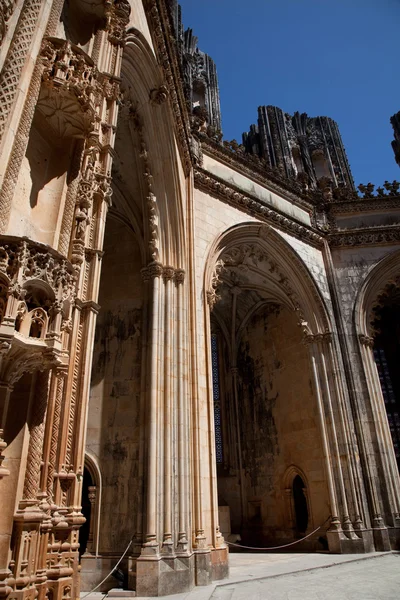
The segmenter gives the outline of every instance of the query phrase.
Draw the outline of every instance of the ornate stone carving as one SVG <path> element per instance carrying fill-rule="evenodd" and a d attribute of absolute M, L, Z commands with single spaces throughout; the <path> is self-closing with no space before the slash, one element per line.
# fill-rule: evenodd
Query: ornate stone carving
<path fill-rule="evenodd" d="M 393 226 L 377 226 L 373 228 L 366 228 L 337 232 L 328 235 L 328 240 L 330 245 L 336 247 L 350 247 L 368 245 L 381 245 L 394 243 L 400 241 L 400 225 L 395 225 Z"/>
<path fill-rule="evenodd" d="M 152 104 L 159 105 L 163 104 L 167 99 L 168 97 L 168 88 L 164 85 L 163 85 L 158 88 L 154 89 L 150 91 L 150 100 Z"/>
<path fill-rule="evenodd" d="M 106 2 L 106 14 L 107 22 L 106 29 L 108 32 L 108 37 L 110 42 L 115 45 L 124 46 L 126 39 L 126 28 L 129 22 L 129 18 L 131 10 L 131 7 L 128 0 L 114 0 L 111 2 Z"/>
<path fill-rule="evenodd" d="M 29 425 L 30 435 L 28 454 L 23 493 L 23 500 L 35 500 L 39 489 L 39 479 L 42 456 L 42 451 L 45 422 L 45 417 L 47 405 L 48 393 L 49 372 L 47 371 L 38 375 L 35 388 L 35 398 Z"/>
<path fill-rule="evenodd" d="M 14 10 L 16 4 L 16 0 L 3 0 L 0 4 L 0 47 L 2 43 L 7 31 L 7 25 L 10 18 Z"/>
<path fill-rule="evenodd" d="M 124 106 L 127 111 L 127 117 L 130 125 L 138 135 L 140 144 L 140 156 L 143 166 L 143 173 L 147 188 L 146 201 L 148 220 L 148 243 L 150 258 L 153 262 L 159 261 L 159 218 L 157 200 L 153 188 L 153 177 L 151 171 L 150 159 L 144 135 L 142 120 L 137 110 L 136 106 L 131 100 L 126 92 L 124 92 L 122 101 Z"/>
<path fill-rule="evenodd" d="M 41 244 L 22 239 L 1 236 L 0 241 L 0 274 L 4 281 L 8 281 L 7 296 L 7 303 L 0 326 L 0 342 L 8 352 L 2 354 L 0 369 L 0 377 L 9 382 L 17 381 L 24 372 L 30 372 L 38 368 L 49 368 L 65 363 L 67 356 L 61 342 L 61 329 L 63 321 L 69 318 L 75 295 L 75 276 L 69 263 L 58 253 Z"/>
<path fill-rule="evenodd" d="M 103 90 L 98 78 L 97 70 L 91 58 L 78 47 L 65 40 L 51 38 L 44 41 L 41 54 L 44 67 L 42 76 L 45 88 L 42 92 L 38 106 L 49 124 L 57 133 L 59 137 L 75 137 L 90 132 L 93 127 L 96 113 L 96 108 Z"/>
<path fill-rule="evenodd" d="M 210 289 L 206 291 L 207 303 L 212 311 L 216 303 L 220 299 L 220 295 L 218 293 L 218 287 L 221 282 L 221 277 L 220 279 L 221 274 L 225 267 L 224 263 L 222 259 L 217 261 L 212 274 L 210 286 Z"/>

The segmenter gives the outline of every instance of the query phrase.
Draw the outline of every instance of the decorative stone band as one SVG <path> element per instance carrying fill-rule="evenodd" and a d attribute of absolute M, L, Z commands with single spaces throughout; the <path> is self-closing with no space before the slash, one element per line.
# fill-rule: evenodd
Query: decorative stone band
<path fill-rule="evenodd" d="M 286 177 L 277 169 L 262 164 L 258 158 L 253 155 L 247 154 L 238 150 L 235 151 L 233 146 L 229 147 L 221 144 L 204 135 L 199 135 L 199 140 L 204 151 L 217 159 L 229 164 L 230 166 L 257 181 L 262 185 L 268 184 L 269 188 L 279 194 L 283 194 L 298 205 L 311 212 L 314 206 L 307 199 L 302 196 L 302 188 L 292 179 Z"/>
<path fill-rule="evenodd" d="M 400 225 L 395 225 L 391 226 L 380 226 L 368 228 L 356 229 L 348 231 L 337 232 L 328 235 L 328 241 L 330 246 L 335 247 L 349 247 L 369 245 L 381 245 L 390 244 L 400 241 Z"/>
<path fill-rule="evenodd" d="M 196 187 L 225 202 L 262 220 L 270 223 L 298 238 L 307 241 L 312 245 L 318 247 L 323 244 L 323 238 L 320 234 L 271 208 L 266 206 L 257 199 L 249 195 L 245 195 L 234 187 L 202 169 L 197 169 L 194 171 Z"/>
<path fill-rule="evenodd" d="M 158 277 L 162 277 L 165 282 L 172 280 L 178 285 L 183 284 L 185 277 L 185 271 L 180 268 L 175 268 L 171 266 L 164 266 L 158 262 L 151 262 L 148 266 L 141 269 L 141 273 L 142 277 L 145 282 Z"/>
<path fill-rule="evenodd" d="M 305 329 L 303 339 L 305 344 L 322 343 L 327 343 L 331 342 L 333 337 L 333 333 L 328 331 L 323 333 L 313 334 L 309 334 L 307 329 L 306 331 Z"/>
<path fill-rule="evenodd" d="M 345 202 L 333 202 L 326 205 L 326 207 L 331 214 L 342 214 L 374 211 L 379 213 L 385 210 L 396 210 L 400 209 L 400 196 L 392 197 L 386 196 L 383 198 L 375 198 L 371 200 L 361 199 Z"/>

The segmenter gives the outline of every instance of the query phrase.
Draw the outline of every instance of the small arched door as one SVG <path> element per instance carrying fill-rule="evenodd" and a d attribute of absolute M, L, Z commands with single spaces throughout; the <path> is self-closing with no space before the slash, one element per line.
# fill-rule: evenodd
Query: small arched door
<path fill-rule="evenodd" d="M 307 529 L 309 517 L 308 512 L 307 501 L 305 493 L 305 485 L 300 475 L 296 475 L 293 480 L 293 490 L 292 488 L 293 495 L 293 499 L 295 514 L 295 527 L 296 533 L 300 535 L 305 533 Z"/>
<path fill-rule="evenodd" d="M 89 496 L 90 488 L 93 488 L 93 481 L 88 469 L 85 466 L 84 471 L 82 493 L 82 513 L 86 520 L 85 522 L 81 527 L 79 533 L 79 541 L 80 545 L 79 552 L 80 557 L 87 552 L 88 548 L 88 543 L 91 530 L 92 507 L 91 502 Z"/>

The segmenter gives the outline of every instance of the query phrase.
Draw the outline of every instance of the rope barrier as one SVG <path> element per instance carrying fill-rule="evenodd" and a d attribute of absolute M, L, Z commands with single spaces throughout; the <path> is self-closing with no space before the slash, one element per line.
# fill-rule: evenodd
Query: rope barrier
<path fill-rule="evenodd" d="M 330 518 L 329 516 L 324 523 L 306 536 L 300 539 L 290 543 L 278 546 L 262 548 L 256 547 L 252 547 L 239 544 L 236 544 L 232 542 L 225 542 L 229 545 L 234 546 L 241 548 L 255 550 L 273 550 L 291 546 L 296 544 L 306 539 L 311 536 L 323 527 Z M 129 549 L 131 545 L 133 540 L 131 539 L 124 552 L 120 558 L 117 563 L 101 582 L 91 590 L 82 596 L 80 600 L 84 600 L 88 596 L 96 591 L 111 575 L 117 568 L 122 561 Z"/>
<path fill-rule="evenodd" d="M 255 550 L 274 550 L 292 546 L 310 537 L 323 527 L 329 521 L 330 517 L 328 517 L 323 524 L 304 537 L 289 543 L 277 546 L 269 547 L 252 547 L 227 541 L 226 542 L 228 545 L 233 546 L 240 548 Z"/>
<path fill-rule="evenodd" d="M 81 600 L 83 600 L 88 596 L 97 590 L 111 575 L 117 568 L 122 561 L 129 549 L 131 545 L 133 540 L 131 539 L 129 543 L 121 557 L 118 561 L 117 563 L 107 575 L 98 585 L 81 597 Z"/>

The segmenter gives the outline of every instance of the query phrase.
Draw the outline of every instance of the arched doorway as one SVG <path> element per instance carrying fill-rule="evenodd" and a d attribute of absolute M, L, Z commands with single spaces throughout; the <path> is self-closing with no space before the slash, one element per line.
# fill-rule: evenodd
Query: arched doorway
<path fill-rule="evenodd" d="M 295 528 L 296 532 L 299 536 L 304 535 L 307 530 L 309 518 L 308 512 L 307 501 L 305 493 L 305 485 L 300 475 L 295 475 L 292 486 L 293 490 L 293 497 L 295 513 Z"/>
<path fill-rule="evenodd" d="M 95 488 L 95 486 L 91 476 L 87 468 L 85 466 L 84 470 L 82 490 L 82 506 L 81 511 L 86 520 L 79 530 L 79 555 L 80 557 L 88 551 L 89 553 L 92 551 L 93 539 L 93 521 L 95 516 L 92 509 L 92 504 L 90 496 Z"/>
<path fill-rule="evenodd" d="M 301 305 L 307 293 L 307 277 L 300 265 L 288 268 L 290 250 L 281 246 L 272 232 L 268 231 L 264 240 L 255 227 L 243 227 L 243 237 L 237 236 L 226 242 L 215 263 L 211 288 L 207 294 L 211 309 L 211 354 L 219 509 L 220 522 L 229 518 L 229 524 L 221 527 L 222 533 L 239 534 L 244 545 L 260 547 L 283 544 L 305 535 L 311 521 L 308 503 L 313 506 L 313 517 L 318 524 L 327 520 L 330 500 L 324 460 L 324 451 L 318 409 L 320 398 L 317 394 L 309 350 L 304 342 L 304 328 L 327 326 L 315 322 L 317 311 L 314 307 L 308 315 Z M 292 477 L 290 494 L 293 507 L 289 513 L 282 484 L 289 465 L 299 463 L 310 484 L 306 498 L 304 478 L 299 475 Z M 316 550 L 319 545 L 316 537 L 307 548 Z"/>
<path fill-rule="evenodd" d="M 377 367 L 391 435 L 398 468 L 400 469 L 400 345 L 400 286 L 392 283 L 387 285 L 383 293 L 379 295 L 378 303 L 373 310 L 374 317 L 373 325 L 375 330 L 373 352 Z"/>

